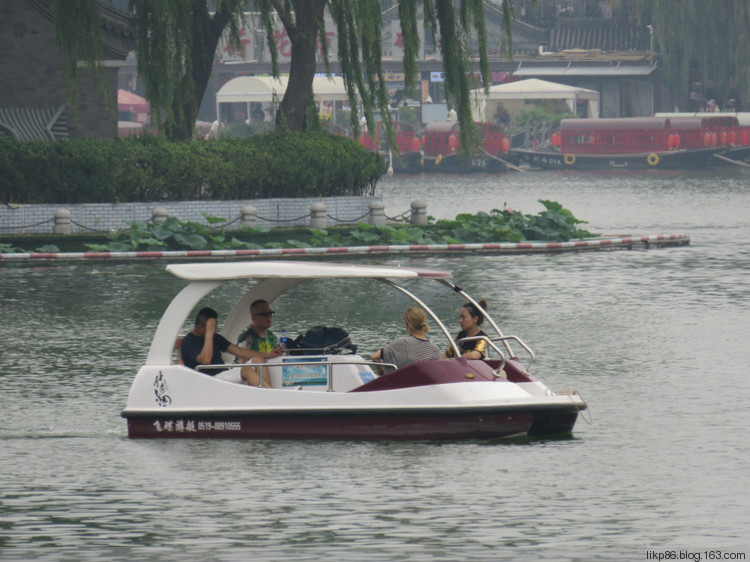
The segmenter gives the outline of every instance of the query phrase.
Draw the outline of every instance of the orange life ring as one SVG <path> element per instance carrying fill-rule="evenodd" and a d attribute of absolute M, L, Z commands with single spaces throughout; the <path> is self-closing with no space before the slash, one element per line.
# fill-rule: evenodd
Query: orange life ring
<path fill-rule="evenodd" d="M 575 164 L 576 160 L 576 156 L 573 154 L 565 154 L 563 159 L 565 164 L 567 165 L 571 165 Z"/>
<path fill-rule="evenodd" d="M 660 159 L 658 155 L 653 153 L 648 155 L 647 160 L 648 164 L 652 166 L 657 166 L 660 160 Z"/>

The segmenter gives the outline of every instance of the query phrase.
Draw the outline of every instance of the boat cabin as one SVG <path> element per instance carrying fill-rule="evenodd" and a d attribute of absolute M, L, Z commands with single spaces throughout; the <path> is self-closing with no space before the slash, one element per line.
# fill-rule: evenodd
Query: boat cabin
<path fill-rule="evenodd" d="M 425 156 L 431 157 L 446 156 L 459 152 L 460 146 L 460 126 L 458 122 L 452 121 L 429 122 L 424 131 L 421 141 Z M 510 148 L 510 142 L 505 135 L 502 127 L 496 123 L 476 122 L 474 124 L 480 146 L 480 156 L 490 155 L 499 156 L 508 152 Z"/>
<path fill-rule="evenodd" d="M 651 153 L 682 149 L 693 150 L 707 148 L 729 146 L 743 146 L 750 143 L 750 127 L 741 127 L 735 116 L 698 116 L 646 117 L 605 119 L 563 119 L 558 133 L 552 136 L 552 144 L 564 154 L 626 154 Z"/>
<path fill-rule="evenodd" d="M 407 154 L 411 152 L 419 152 L 420 146 L 415 127 L 412 124 L 395 121 L 393 125 L 396 138 L 396 143 L 399 154 Z M 360 138 L 360 144 L 367 149 L 378 152 L 388 152 L 388 143 L 385 124 L 379 120 L 376 125 L 376 130 L 374 136 L 367 131 L 362 131 Z"/>
<path fill-rule="evenodd" d="M 585 119 L 562 119 L 559 134 L 559 143 L 562 154 L 619 154 L 659 152 L 668 150 L 668 136 L 672 134 L 669 118 L 643 118 Z"/>

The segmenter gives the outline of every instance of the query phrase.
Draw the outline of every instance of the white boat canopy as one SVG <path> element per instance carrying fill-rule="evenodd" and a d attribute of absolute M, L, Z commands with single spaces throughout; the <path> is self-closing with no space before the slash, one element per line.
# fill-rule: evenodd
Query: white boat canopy
<path fill-rule="evenodd" d="M 598 118 L 600 95 L 598 91 L 536 79 L 527 79 L 514 82 L 492 86 L 487 94 L 482 88 L 472 90 L 473 115 L 475 121 L 492 122 L 499 106 L 503 106 L 512 116 L 519 114 L 525 104 L 537 100 L 558 100 L 565 103 L 571 112 L 576 113 L 579 105 L 579 100 L 585 100 L 588 108 L 588 118 Z"/>
<path fill-rule="evenodd" d="M 452 277 L 450 272 L 438 270 L 391 266 L 378 266 L 300 261 L 251 261 L 247 262 L 236 262 L 171 264 L 166 267 L 167 271 L 180 278 L 193 281 L 223 281 L 252 278 L 257 279 L 290 278 L 301 279 L 338 278 L 417 278 L 422 277 L 447 279 Z"/>
<path fill-rule="evenodd" d="M 148 364 L 170 364 L 172 348 L 189 314 L 207 294 L 229 281 L 254 279 L 258 281 L 241 296 L 227 317 L 221 333 L 231 341 L 235 341 L 241 330 L 250 323 L 249 305 L 259 298 L 272 302 L 280 295 L 306 281 L 316 279 L 379 279 L 391 284 L 393 279 L 432 279 L 444 283 L 453 276 L 448 271 L 394 266 L 364 265 L 301 261 L 249 261 L 245 262 L 215 262 L 171 264 L 166 267 L 167 272 L 190 282 L 172 301 L 159 322 L 148 356 Z M 445 327 L 441 325 L 441 329 L 447 333 Z M 427 314 L 432 313 L 425 306 Z M 432 317 L 439 323 L 439 319 Z"/>

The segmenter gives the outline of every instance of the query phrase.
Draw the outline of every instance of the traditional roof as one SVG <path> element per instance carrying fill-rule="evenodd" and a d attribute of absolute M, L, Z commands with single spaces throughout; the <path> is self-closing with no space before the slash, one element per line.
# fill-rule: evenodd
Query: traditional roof
<path fill-rule="evenodd" d="M 616 20 L 606 19 L 583 19 L 585 20 L 559 21 L 550 31 L 548 50 L 557 51 L 572 49 L 611 51 L 649 51 L 649 38 L 647 33 L 638 26 Z"/>

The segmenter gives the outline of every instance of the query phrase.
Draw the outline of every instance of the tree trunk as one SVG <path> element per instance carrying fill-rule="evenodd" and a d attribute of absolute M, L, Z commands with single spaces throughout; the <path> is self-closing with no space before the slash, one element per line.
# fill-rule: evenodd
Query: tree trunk
<path fill-rule="evenodd" d="M 294 25 L 290 25 L 288 19 L 283 20 L 292 45 L 292 52 L 288 85 L 276 120 L 277 129 L 281 131 L 304 131 L 307 126 L 307 109 L 312 91 L 312 86 L 316 68 L 317 40 L 319 32 L 319 22 L 323 20 L 324 9 L 328 0 L 303 0 L 294 2 L 296 21 Z"/>
<path fill-rule="evenodd" d="M 215 13 L 213 17 L 208 13 L 205 0 L 191 0 L 193 16 L 192 31 L 193 38 L 190 73 L 185 75 L 180 85 L 182 102 L 173 106 L 174 118 L 172 122 L 167 124 L 167 136 L 172 140 L 191 140 L 203 96 L 207 88 L 213 68 L 214 57 L 218 43 L 236 5 L 239 0 L 233 0 L 232 4 L 223 4 L 223 10 Z"/>

